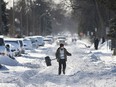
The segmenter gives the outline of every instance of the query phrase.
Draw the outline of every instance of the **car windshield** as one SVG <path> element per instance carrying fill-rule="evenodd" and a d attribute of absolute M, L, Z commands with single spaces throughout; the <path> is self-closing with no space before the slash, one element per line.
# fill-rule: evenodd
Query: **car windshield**
<path fill-rule="evenodd" d="M 5 40 L 6 43 L 14 43 L 18 44 L 18 41 L 7 41 Z"/>
<path fill-rule="evenodd" d="M 20 45 L 15 41 L 5 41 L 6 44 L 10 44 L 17 48 L 18 47 L 19 49 Z"/>
<path fill-rule="evenodd" d="M 39 41 L 39 42 L 43 41 L 43 38 L 41 37 L 37 37 Z"/>
<path fill-rule="evenodd" d="M 0 46 L 3 46 L 4 45 L 4 41 L 3 38 L 0 38 Z"/>
<path fill-rule="evenodd" d="M 30 39 L 32 43 L 36 43 L 37 42 L 36 39 L 32 38 L 30 38 Z"/>
<path fill-rule="evenodd" d="M 46 39 L 43 41 L 52 41 L 50 39 Z"/>
<path fill-rule="evenodd" d="M 67 39 L 64 37 L 58 37 L 58 39 Z"/>

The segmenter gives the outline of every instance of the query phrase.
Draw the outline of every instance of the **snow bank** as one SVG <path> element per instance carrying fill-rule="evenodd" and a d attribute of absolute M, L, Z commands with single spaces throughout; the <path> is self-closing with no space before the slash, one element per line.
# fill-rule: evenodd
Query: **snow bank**
<path fill-rule="evenodd" d="M 0 87 L 19 87 L 17 84 L 11 83 L 0 83 Z"/>
<path fill-rule="evenodd" d="M 2 64 L 12 66 L 20 65 L 19 64 L 15 59 L 12 59 L 7 56 L 0 56 L 0 64 Z"/>
<path fill-rule="evenodd" d="M 111 40 L 109 40 L 103 43 L 104 44 L 99 44 L 99 46 L 98 50 L 94 50 L 90 49 L 91 51 L 91 57 L 90 58 L 94 60 L 92 61 L 97 61 L 101 60 L 106 66 L 113 66 L 111 65 L 116 64 L 116 57 L 114 56 L 112 56 L 112 52 L 110 48 L 111 46 Z M 114 69 L 113 67 L 113 71 L 116 71 L 115 67 Z"/>
<path fill-rule="evenodd" d="M 100 61 L 100 58 L 94 54 L 93 53 L 90 57 L 91 61 L 94 62 Z"/>
<path fill-rule="evenodd" d="M 110 50 L 111 46 L 111 40 L 107 40 L 109 41 L 105 41 L 102 45 L 101 41 L 98 46 L 98 50 L 101 50 L 103 52 L 112 51 Z M 93 49 L 94 49 L 94 44 L 92 44 L 90 48 Z"/>
<path fill-rule="evenodd" d="M 83 48 L 87 48 L 91 45 L 86 41 L 77 40 L 77 43 L 78 47 Z"/>
<path fill-rule="evenodd" d="M 103 43 L 104 44 L 99 44 L 99 48 L 100 50 L 104 50 L 105 51 L 110 50 L 111 44 L 111 40 L 109 40 Z"/>

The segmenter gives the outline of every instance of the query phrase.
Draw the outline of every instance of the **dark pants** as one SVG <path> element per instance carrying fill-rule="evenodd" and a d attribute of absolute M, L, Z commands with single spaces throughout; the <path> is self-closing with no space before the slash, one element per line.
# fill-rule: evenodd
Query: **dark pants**
<path fill-rule="evenodd" d="M 63 65 L 63 74 L 65 74 L 66 64 L 66 60 L 64 59 L 60 59 L 59 62 L 59 76 L 61 73 L 62 67 Z"/>
<path fill-rule="evenodd" d="M 98 43 L 95 44 L 95 49 L 98 50 Z"/>

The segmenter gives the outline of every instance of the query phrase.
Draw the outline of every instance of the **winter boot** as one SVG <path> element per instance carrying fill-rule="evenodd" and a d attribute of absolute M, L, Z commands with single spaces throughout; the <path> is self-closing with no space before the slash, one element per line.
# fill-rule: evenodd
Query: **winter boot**
<path fill-rule="evenodd" d="M 65 74 L 65 70 L 63 70 L 63 74 Z"/>

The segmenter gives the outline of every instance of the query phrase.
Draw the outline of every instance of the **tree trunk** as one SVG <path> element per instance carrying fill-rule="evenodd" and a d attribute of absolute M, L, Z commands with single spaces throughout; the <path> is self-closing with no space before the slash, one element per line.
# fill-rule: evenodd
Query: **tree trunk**
<path fill-rule="evenodd" d="M 112 40 L 112 45 L 113 51 L 113 55 L 116 55 L 116 41 L 114 37 Z"/>
<path fill-rule="evenodd" d="M 116 48 L 114 48 L 113 53 L 113 55 L 116 55 Z"/>
<path fill-rule="evenodd" d="M 1 30 L 2 20 L 1 15 L 2 11 L 1 13 L 1 0 L 0 1 L 0 32 Z"/>

